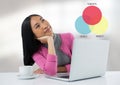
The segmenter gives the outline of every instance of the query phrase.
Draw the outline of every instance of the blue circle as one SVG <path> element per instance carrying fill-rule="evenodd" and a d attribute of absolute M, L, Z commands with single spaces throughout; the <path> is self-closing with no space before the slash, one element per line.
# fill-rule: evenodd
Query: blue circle
<path fill-rule="evenodd" d="M 79 16 L 75 22 L 75 27 L 78 32 L 82 34 L 87 34 L 91 32 L 89 27 L 87 23 L 86 25 L 86 23 L 83 19 L 81 15 L 80 18 Z"/>

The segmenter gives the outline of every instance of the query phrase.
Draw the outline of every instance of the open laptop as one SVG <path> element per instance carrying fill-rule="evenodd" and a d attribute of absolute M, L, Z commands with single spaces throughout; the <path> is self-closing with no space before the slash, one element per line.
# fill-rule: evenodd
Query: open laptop
<path fill-rule="evenodd" d="M 66 81 L 73 81 L 78 80 L 91 78 L 96 77 L 103 76 L 105 73 L 107 66 L 106 68 L 107 64 L 107 59 L 109 52 L 109 40 L 105 40 L 89 39 L 82 39 L 76 38 L 74 41 L 73 45 L 72 54 L 71 64 L 70 73 L 58 73 L 58 74 L 54 76 L 50 76 L 46 75 L 47 78 L 56 79 Z"/>

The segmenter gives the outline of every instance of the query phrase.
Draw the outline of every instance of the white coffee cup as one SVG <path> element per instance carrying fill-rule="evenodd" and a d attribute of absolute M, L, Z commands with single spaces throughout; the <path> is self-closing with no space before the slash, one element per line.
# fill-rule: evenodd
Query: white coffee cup
<path fill-rule="evenodd" d="M 31 66 L 20 66 L 19 69 L 19 75 L 24 76 L 32 76 L 33 74 L 33 67 Z"/>

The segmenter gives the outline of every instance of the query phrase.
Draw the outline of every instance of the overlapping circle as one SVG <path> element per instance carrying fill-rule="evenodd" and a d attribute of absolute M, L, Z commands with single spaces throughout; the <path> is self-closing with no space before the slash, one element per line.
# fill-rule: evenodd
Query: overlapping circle
<path fill-rule="evenodd" d="M 75 27 L 77 31 L 81 34 L 86 34 L 91 33 L 91 32 L 96 34 L 99 35 L 104 34 L 106 31 L 108 27 L 108 23 L 105 17 L 102 16 L 102 12 L 101 11 L 98 7 L 94 6 L 89 6 L 85 8 L 82 14 L 82 16 L 80 16 L 76 19 L 75 23 Z"/>

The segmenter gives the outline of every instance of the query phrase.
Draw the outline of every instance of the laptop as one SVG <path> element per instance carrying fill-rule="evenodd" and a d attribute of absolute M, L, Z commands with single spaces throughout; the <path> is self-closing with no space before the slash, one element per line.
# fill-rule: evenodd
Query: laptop
<path fill-rule="evenodd" d="M 52 76 L 46 75 L 47 78 L 55 79 L 59 80 L 68 81 L 73 81 L 86 79 L 93 78 L 97 77 L 102 76 L 105 74 L 107 66 L 107 60 L 109 53 L 109 44 L 110 44 L 109 40 L 105 40 L 89 39 L 81 39 L 77 38 L 75 39 L 74 40 L 73 44 L 72 55 L 71 64 L 70 73 L 58 73 L 54 76 Z"/>

